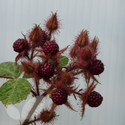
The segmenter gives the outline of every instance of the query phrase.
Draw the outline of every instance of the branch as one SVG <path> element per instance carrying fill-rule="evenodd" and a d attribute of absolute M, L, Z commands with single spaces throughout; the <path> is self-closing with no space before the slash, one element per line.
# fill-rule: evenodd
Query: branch
<path fill-rule="evenodd" d="M 31 54 L 31 58 L 30 58 L 32 61 L 34 53 L 34 49 L 33 47 Z"/>
<path fill-rule="evenodd" d="M 12 79 L 14 79 L 14 77 L 2 76 L 0 74 L 0 78 Z"/>
<path fill-rule="evenodd" d="M 28 114 L 26 118 L 22 124 L 23 125 L 28 125 L 29 123 L 28 124 L 29 120 L 36 109 L 37 107 L 43 99 L 47 94 L 48 93 L 43 93 L 43 95 L 42 96 L 38 96 L 36 97 L 36 101 L 33 106 L 29 113 Z"/>
<path fill-rule="evenodd" d="M 31 88 L 31 92 L 36 98 L 37 95 Z"/>
<path fill-rule="evenodd" d="M 76 94 L 81 96 L 82 94 L 78 92 L 73 92 Z"/>
<path fill-rule="evenodd" d="M 28 125 L 29 123 L 29 121 L 32 115 L 36 109 L 37 107 L 43 99 L 48 93 L 44 92 L 41 96 L 37 96 L 36 98 L 36 102 L 34 104 L 32 108 L 28 114 L 26 118 L 22 124 L 23 125 Z M 49 89 L 52 89 L 53 87 L 54 86 L 50 86 Z"/>
<path fill-rule="evenodd" d="M 34 123 L 40 120 L 39 118 L 37 119 L 35 119 L 28 122 L 28 124 Z"/>
<path fill-rule="evenodd" d="M 36 90 L 38 97 L 40 95 L 39 90 L 39 81 L 35 79 Z"/>

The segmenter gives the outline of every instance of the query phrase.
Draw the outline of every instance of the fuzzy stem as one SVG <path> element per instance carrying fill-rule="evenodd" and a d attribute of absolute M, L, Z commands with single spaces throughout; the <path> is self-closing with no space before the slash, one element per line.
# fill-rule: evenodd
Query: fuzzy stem
<path fill-rule="evenodd" d="M 34 53 L 34 49 L 33 47 L 31 54 L 31 61 L 33 58 Z"/>
<path fill-rule="evenodd" d="M 76 73 L 73 74 L 76 75 L 83 73 L 83 70 L 80 71 Z"/>
<path fill-rule="evenodd" d="M 0 75 L 0 78 L 12 79 L 15 79 L 13 77 L 3 76 Z"/>
<path fill-rule="evenodd" d="M 40 95 L 39 90 L 39 81 L 37 80 L 35 80 L 36 87 L 37 95 L 39 96 Z"/>
<path fill-rule="evenodd" d="M 27 124 L 30 124 L 40 120 L 39 118 L 37 119 L 35 119 L 28 122 Z"/>
<path fill-rule="evenodd" d="M 73 92 L 76 94 L 81 96 L 82 94 L 78 92 Z"/>
<path fill-rule="evenodd" d="M 29 60 L 31 60 L 28 54 L 26 54 L 26 58 Z"/>
<path fill-rule="evenodd" d="M 32 89 L 31 92 L 35 97 L 37 96 L 36 91 L 35 93 Z"/>
<path fill-rule="evenodd" d="M 51 38 L 51 34 L 52 32 L 50 30 L 49 35 L 49 41 Z"/>

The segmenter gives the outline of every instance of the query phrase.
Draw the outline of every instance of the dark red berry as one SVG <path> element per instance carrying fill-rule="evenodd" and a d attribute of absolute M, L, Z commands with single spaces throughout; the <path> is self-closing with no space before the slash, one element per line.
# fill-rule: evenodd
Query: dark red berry
<path fill-rule="evenodd" d="M 61 105 L 66 103 L 67 101 L 67 93 L 65 89 L 61 88 L 57 89 L 56 89 L 52 92 L 52 96 L 51 97 L 54 103 L 58 105 Z"/>
<path fill-rule="evenodd" d="M 42 32 L 42 40 L 41 41 L 43 45 L 49 38 L 48 39 L 48 35 L 43 29 Z"/>
<path fill-rule="evenodd" d="M 19 39 L 15 41 L 13 45 L 13 48 L 15 52 L 22 52 L 26 47 L 24 40 L 25 39 Z"/>
<path fill-rule="evenodd" d="M 104 70 L 104 64 L 100 61 L 102 60 L 97 60 L 97 59 L 93 61 L 92 61 L 90 65 L 89 66 L 89 70 L 92 75 L 97 75 L 101 74 Z"/>
<path fill-rule="evenodd" d="M 43 46 L 43 51 L 45 54 L 46 55 L 54 55 L 59 51 L 59 47 L 57 43 L 54 41 L 47 41 Z"/>
<path fill-rule="evenodd" d="M 43 63 L 45 64 L 41 64 L 38 68 L 38 74 L 41 78 L 46 79 L 47 79 L 51 78 L 54 74 L 54 68 L 51 64 L 47 63 Z"/>
<path fill-rule="evenodd" d="M 88 97 L 88 105 L 91 107 L 98 107 L 102 102 L 103 98 L 98 92 L 94 91 L 90 93 Z"/>

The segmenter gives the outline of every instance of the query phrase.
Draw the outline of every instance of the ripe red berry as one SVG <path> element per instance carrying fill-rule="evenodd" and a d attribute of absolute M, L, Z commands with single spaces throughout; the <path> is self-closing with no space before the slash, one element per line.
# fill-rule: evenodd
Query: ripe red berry
<path fill-rule="evenodd" d="M 100 61 L 102 60 L 97 60 L 97 59 L 93 61 L 92 61 L 90 65 L 89 66 L 89 70 L 92 75 L 97 75 L 101 74 L 104 70 L 104 64 Z"/>
<path fill-rule="evenodd" d="M 43 46 L 43 51 L 45 54 L 46 55 L 54 55 L 59 51 L 59 47 L 57 43 L 54 41 L 47 41 Z"/>
<path fill-rule="evenodd" d="M 61 105 L 66 103 L 67 101 L 67 93 L 65 89 L 61 88 L 57 89 L 55 89 L 52 93 L 51 97 L 53 102 L 58 105 Z"/>
<path fill-rule="evenodd" d="M 20 39 L 16 40 L 13 44 L 13 48 L 15 52 L 22 52 L 26 47 L 24 40 L 25 39 Z"/>
<path fill-rule="evenodd" d="M 88 97 L 88 105 L 91 107 L 98 107 L 102 102 L 103 98 L 98 92 L 94 91 L 90 93 Z"/>
<path fill-rule="evenodd" d="M 41 64 L 38 68 L 38 74 L 41 78 L 46 79 L 47 79 L 51 78 L 54 74 L 54 68 L 51 64 L 47 63 L 43 63 L 45 64 Z"/>

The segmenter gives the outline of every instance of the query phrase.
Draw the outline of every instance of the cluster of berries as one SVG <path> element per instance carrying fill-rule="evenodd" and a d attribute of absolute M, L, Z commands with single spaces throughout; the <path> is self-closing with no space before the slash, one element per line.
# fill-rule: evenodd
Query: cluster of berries
<path fill-rule="evenodd" d="M 51 17 L 47 20 L 46 25 L 46 30 L 43 30 L 39 25 L 35 25 L 31 32 L 30 32 L 28 36 L 23 35 L 24 37 L 23 39 L 19 39 L 14 42 L 13 47 L 14 51 L 19 53 L 15 59 L 16 64 L 20 58 L 21 62 L 21 65 L 25 75 L 29 75 L 34 79 L 36 87 L 36 92 L 35 89 L 31 91 L 36 96 L 44 96 L 39 92 L 40 86 L 39 88 L 40 80 L 41 79 L 43 79 L 50 87 L 46 89 L 42 89 L 46 94 L 50 94 L 50 98 L 51 98 L 53 103 L 52 104 L 51 109 L 44 109 L 39 116 L 37 120 L 41 120 L 44 123 L 48 123 L 50 122 L 56 117 L 55 108 L 59 105 L 65 104 L 67 107 L 74 111 L 75 111 L 72 107 L 68 100 L 68 96 L 74 95 L 75 99 L 78 97 L 82 102 L 82 118 L 83 116 L 86 104 L 87 104 L 91 107 L 98 107 L 102 102 L 103 98 L 98 92 L 94 91 L 95 87 L 96 87 L 97 83 L 99 83 L 95 76 L 101 74 L 104 70 L 104 66 L 101 60 L 97 59 L 97 56 L 98 39 L 95 37 L 91 42 L 88 35 L 88 31 L 84 30 L 79 34 L 75 41 L 75 43 L 71 49 L 69 55 L 70 55 L 71 63 L 66 65 L 67 66 L 61 66 L 60 64 L 60 60 L 64 51 L 66 51 L 68 47 L 64 48 L 65 49 L 60 50 L 58 44 L 52 36 L 59 28 L 59 22 L 57 17 L 57 13 L 51 15 Z M 75 80 L 79 74 L 83 74 L 84 75 L 87 86 L 88 87 L 84 90 L 78 87 L 79 85 L 75 83 Z M 35 61 L 38 60 L 37 62 Z"/>

